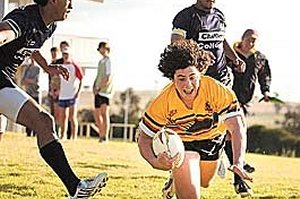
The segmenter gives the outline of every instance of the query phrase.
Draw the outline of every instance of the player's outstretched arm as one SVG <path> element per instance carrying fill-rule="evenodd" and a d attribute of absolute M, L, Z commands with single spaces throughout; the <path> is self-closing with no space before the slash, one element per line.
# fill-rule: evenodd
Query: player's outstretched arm
<path fill-rule="evenodd" d="M 55 67 L 53 66 L 49 66 L 45 58 L 41 55 L 39 51 L 34 51 L 32 54 L 33 59 L 48 73 L 52 75 L 62 75 L 64 79 L 68 80 L 69 78 L 69 74 L 68 70 L 61 65 L 55 65 Z"/>
<path fill-rule="evenodd" d="M 231 117 L 225 120 L 225 123 L 226 127 L 231 134 L 232 147 L 233 153 L 233 164 L 229 169 L 234 172 L 238 174 L 243 179 L 252 181 L 252 179 L 243 169 L 243 165 L 245 160 L 245 156 L 247 141 L 246 129 L 246 125 L 244 117 L 240 115 L 236 115 L 238 116 Z"/>
<path fill-rule="evenodd" d="M 6 22 L 1 22 L 0 25 L 0 46 L 1 46 L 15 39 L 15 34 L 13 30 L 11 28 Z"/>

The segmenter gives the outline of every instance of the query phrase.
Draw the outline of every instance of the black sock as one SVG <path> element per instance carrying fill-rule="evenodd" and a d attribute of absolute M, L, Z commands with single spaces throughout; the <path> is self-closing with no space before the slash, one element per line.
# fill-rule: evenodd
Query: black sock
<path fill-rule="evenodd" d="M 40 149 L 40 153 L 43 158 L 47 163 L 59 177 L 66 187 L 70 195 L 72 196 L 75 194 L 77 186 L 80 181 L 74 173 L 71 168 L 66 157 L 61 144 L 56 140 L 55 140 Z"/>
<path fill-rule="evenodd" d="M 231 165 L 233 164 L 233 156 L 232 145 L 231 140 L 227 141 L 225 143 L 225 152 Z"/>
<path fill-rule="evenodd" d="M 231 165 L 233 164 L 233 156 L 232 145 L 231 140 L 229 140 L 225 142 L 225 152 Z M 236 183 L 242 180 L 240 176 L 239 175 L 234 173 L 234 183 Z"/>

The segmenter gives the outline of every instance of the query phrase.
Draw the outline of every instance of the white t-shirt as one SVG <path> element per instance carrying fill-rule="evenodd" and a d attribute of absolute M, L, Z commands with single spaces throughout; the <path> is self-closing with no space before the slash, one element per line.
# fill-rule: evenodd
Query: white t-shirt
<path fill-rule="evenodd" d="M 60 78 L 61 80 L 60 87 L 59 100 L 63 100 L 72 99 L 74 98 L 79 86 L 80 81 L 79 80 L 76 76 L 76 72 L 75 67 L 73 64 L 63 64 L 63 68 L 64 66 L 69 72 L 69 77 L 68 81 L 64 79 L 60 74 Z"/>

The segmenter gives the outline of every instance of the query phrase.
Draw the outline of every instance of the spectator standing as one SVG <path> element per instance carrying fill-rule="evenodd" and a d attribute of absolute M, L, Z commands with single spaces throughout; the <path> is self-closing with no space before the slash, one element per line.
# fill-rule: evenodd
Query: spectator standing
<path fill-rule="evenodd" d="M 243 34 L 240 41 L 235 43 L 233 47 L 236 52 L 241 59 L 243 59 L 246 64 L 246 69 L 244 73 L 234 73 L 234 81 L 233 88 L 246 116 L 248 112 L 248 108 L 251 104 L 250 103 L 253 98 L 256 84 L 258 80 L 260 86 L 260 90 L 263 96 L 265 101 L 269 101 L 269 96 L 271 80 L 271 72 L 268 60 L 265 55 L 256 49 L 256 42 L 259 37 L 258 32 L 253 29 L 247 29 Z"/>
<path fill-rule="evenodd" d="M 53 47 L 50 49 L 51 57 L 51 63 L 52 63 L 56 62 L 58 54 L 58 50 L 57 47 Z"/>
<path fill-rule="evenodd" d="M 65 80 L 61 75 L 60 78 L 60 87 L 58 104 L 59 108 L 59 113 L 61 133 L 61 140 L 67 139 L 67 133 L 68 121 L 70 121 L 70 139 L 77 139 L 78 128 L 77 109 L 77 104 L 82 84 L 83 73 L 79 66 L 74 63 L 71 58 L 70 49 L 69 47 L 64 47 L 62 50 L 63 65 L 69 72 L 69 79 Z"/>
<path fill-rule="evenodd" d="M 97 75 L 93 85 L 94 101 L 95 110 L 94 111 L 94 115 L 95 121 L 99 131 L 98 130 L 99 138 L 99 142 L 107 141 L 110 128 L 110 114 L 109 110 L 110 98 L 112 97 L 113 85 L 113 80 L 112 76 L 111 63 L 109 55 L 110 51 L 110 48 L 107 42 L 100 42 L 97 49 L 100 54 L 102 55 L 102 59 L 98 63 Z"/>
<path fill-rule="evenodd" d="M 57 75 L 50 75 L 49 73 L 49 79 L 48 91 L 48 95 L 50 110 L 51 116 L 52 114 L 55 120 L 55 125 L 57 131 L 58 129 L 59 114 L 58 105 L 58 99 L 60 84 L 60 77 Z M 51 57 L 51 64 L 49 65 L 53 64 L 55 65 L 57 58 L 58 51 L 57 47 L 53 47 L 50 49 Z"/>
<path fill-rule="evenodd" d="M 61 53 L 65 47 L 70 47 L 70 45 L 67 41 L 63 40 L 65 41 L 61 41 L 59 47 Z M 60 84 L 60 78 L 58 75 L 54 80 L 54 84 L 57 85 L 59 85 L 59 87 L 55 86 L 56 87 L 58 88 L 57 93 L 56 91 L 57 95 L 57 99 L 59 94 Z M 71 136 L 71 132 L 70 125 L 71 127 L 70 121 L 68 121 L 67 130 L 67 138 L 70 138 Z M 59 64 L 63 64 L 64 60 L 63 61 L 63 57 L 58 58 L 54 63 L 53 61 L 53 65 Z M 59 110 L 58 111 L 59 113 Z M 58 128 L 59 130 L 59 127 Z"/>
<path fill-rule="evenodd" d="M 81 180 L 73 171 L 68 161 L 62 146 L 56 135 L 53 118 L 24 91 L 15 84 L 13 80 L 16 70 L 28 56 L 32 55 L 35 61 L 47 72 L 51 74 L 60 74 L 67 80 L 69 75 L 68 70 L 59 65 L 53 67 L 49 67 L 45 58 L 40 54 L 39 50 L 47 39 L 51 37 L 57 26 L 57 21 L 65 20 L 72 8 L 72 0 L 59 0 L 55 1 L 45 0 L 34 0 L 34 4 L 29 4 L 13 10 L 6 15 L 0 22 L 0 113 L 4 115 L 9 119 L 33 130 L 37 133 L 37 143 L 41 156 L 59 178 L 67 189 L 69 197 L 73 199 L 80 198 L 90 198 L 101 190 L 107 180 L 107 173 L 100 173 L 94 178 L 87 180 Z"/>
<path fill-rule="evenodd" d="M 180 11 L 173 20 L 173 28 L 171 38 L 171 42 L 181 39 L 192 39 L 197 42 L 200 48 L 209 51 L 215 57 L 213 65 L 209 67 L 205 74 L 221 82 L 228 87 L 232 87 L 233 81 L 233 77 L 232 70 L 239 72 L 243 72 L 245 69 L 245 64 L 234 51 L 228 43 L 225 37 L 226 25 L 225 16 L 218 8 L 214 7 L 215 0 L 197 0 L 196 3 Z M 241 179 L 239 175 L 234 174 L 234 188 L 236 193 L 244 197 L 252 195 L 252 191 L 249 185 Z M 228 145 L 225 149 L 231 148 L 230 133 L 228 133 L 226 145 Z M 228 59 L 233 63 L 231 69 L 230 66 L 226 61 Z M 233 162 L 232 158 L 229 162 Z M 225 169 L 224 171 L 221 173 L 225 173 Z M 229 159 L 232 155 L 228 157 Z"/>
<path fill-rule="evenodd" d="M 27 94 L 29 94 L 32 98 L 38 104 L 40 104 L 41 100 L 40 86 L 39 85 L 40 69 L 38 65 L 37 65 L 32 57 L 29 57 L 26 63 L 25 65 L 24 63 L 24 74 L 22 78 L 21 82 Z M 36 132 L 32 131 L 30 128 L 26 127 L 26 132 L 27 136 L 31 136 L 31 135 L 35 136 L 36 134 Z"/>

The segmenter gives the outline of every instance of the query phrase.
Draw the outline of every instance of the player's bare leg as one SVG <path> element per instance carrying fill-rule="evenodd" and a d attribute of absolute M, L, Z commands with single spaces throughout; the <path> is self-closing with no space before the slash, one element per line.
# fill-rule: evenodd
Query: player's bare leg
<path fill-rule="evenodd" d="M 181 199 L 199 199 L 200 197 L 200 178 L 201 174 L 199 164 L 200 159 L 200 155 L 197 152 L 187 151 L 185 153 L 185 158 L 183 163 L 181 167 L 172 171 L 174 179 L 175 186 L 176 192 L 177 197 Z"/>

